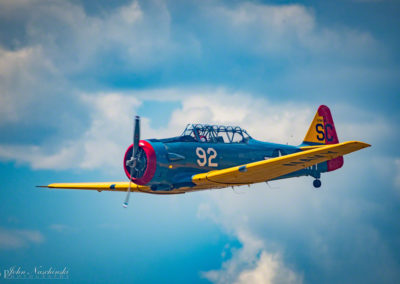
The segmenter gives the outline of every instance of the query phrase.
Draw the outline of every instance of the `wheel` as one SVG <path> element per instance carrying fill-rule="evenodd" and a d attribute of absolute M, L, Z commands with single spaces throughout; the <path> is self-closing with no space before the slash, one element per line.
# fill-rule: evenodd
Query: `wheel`
<path fill-rule="evenodd" d="M 321 187 L 321 181 L 319 179 L 315 179 L 313 182 L 313 186 L 316 188 L 317 188 Z"/>

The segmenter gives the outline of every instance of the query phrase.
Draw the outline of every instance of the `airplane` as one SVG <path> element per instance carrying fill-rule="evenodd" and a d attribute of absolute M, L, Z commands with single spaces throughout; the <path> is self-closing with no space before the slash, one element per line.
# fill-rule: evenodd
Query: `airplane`
<path fill-rule="evenodd" d="M 245 129 L 239 127 L 203 124 L 188 124 L 181 136 L 161 139 L 152 139 L 140 140 L 140 119 L 137 115 L 134 120 L 133 143 L 127 149 L 123 159 L 124 172 L 130 181 L 124 182 L 67 183 L 55 183 L 37 187 L 72 189 L 84 189 L 102 191 L 122 191 L 127 192 L 123 206 L 127 208 L 131 191 L 155 194 L 180 194 L 195 191 L 247 185 L 281 179 L 304 176 L 314 177 L 313 186 L 318 189 L 321 185 L 321 173 L 331 172 L 342 167 L 344 163 L 343 156 L 372 145 L 363 142 L 353 141 L 339 142 L 335 127 L 330 110 L 326 105 L 320 105 L 302 143 L 297 146 L 258 141 L 250 136 Z"/>

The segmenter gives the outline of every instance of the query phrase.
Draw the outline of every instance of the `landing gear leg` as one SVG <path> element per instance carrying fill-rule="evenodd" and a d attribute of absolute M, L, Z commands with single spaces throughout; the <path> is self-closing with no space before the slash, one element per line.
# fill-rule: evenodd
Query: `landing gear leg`
<path fill-rule="evenodd" d="M 313 182 L 313 186 L 316 188 L 317 188 L 321 187 L 321 181 L 319 179 L 315 179 Z"/>

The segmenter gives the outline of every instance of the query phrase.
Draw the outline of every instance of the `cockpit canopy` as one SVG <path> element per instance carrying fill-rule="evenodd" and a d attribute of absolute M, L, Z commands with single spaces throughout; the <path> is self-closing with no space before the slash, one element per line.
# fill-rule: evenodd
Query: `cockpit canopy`
<path fill-rule="evenodd" d="M 195 141 L 214 143 L 245 143 L 251 138 L 249 134 L 243 129 L 238 126 L 223 126 L 219 125 L 197 124 L 188 124 L 185 129 L 181 136 L 186 138 L 185 140 L 193 139 Z"/>

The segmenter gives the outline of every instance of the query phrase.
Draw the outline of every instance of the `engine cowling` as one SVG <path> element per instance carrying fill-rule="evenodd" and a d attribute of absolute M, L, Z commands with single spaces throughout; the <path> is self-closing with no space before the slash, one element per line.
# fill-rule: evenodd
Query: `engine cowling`
<path fill-rule="evenodd" d="M 137 155 L 137 159 L 135 167 L 132 173 L 132 177 L 130 176 L 131 168 L 127 163 L 132 157 L 133 145 L 134 144 L 130 145 L 126 151 L 124 158 L 124 169 L 127 176 L 130 179 L 136 184 L 141 185 L 145 185 L 151 181 L 154 176 L 156 169 L 156 155 L 154 149 L 150 143 L 144 140 L 139 140 L 139 146 Z"/>

